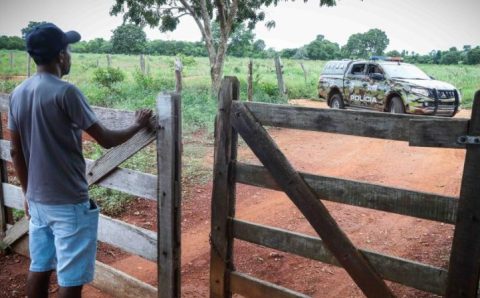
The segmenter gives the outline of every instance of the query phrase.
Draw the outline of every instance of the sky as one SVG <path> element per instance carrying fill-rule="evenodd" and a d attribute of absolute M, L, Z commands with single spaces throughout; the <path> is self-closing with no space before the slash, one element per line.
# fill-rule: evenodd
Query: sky
<path fill-rule="evenodd" d="M 324 35 L 326 39 L 337 43 L 341 46 L 346 44 L 349 36 L 355 33 L 364 32 L 375 27 L 385 31 L 390 41 L 387 50 L 406 50 L 424 54 L 434 49 L 446 50 L 453 46 L 462 49 L 464 45 L 480 45 L 480 19 L 478 15 L 480 8 L 480 0 L 337 0 L 336 7 L 319 7 L 319 1 L 310 1 L 305 4 L 302 0 L 294 2 L 282 2 L 276 7 L 266 8 L 266 19 L 276 21 L 276 27 L 269 30 L 260 22 L 255 29 L 256 38 L 265 40 L 267 46 L 279 50 L 285 48 L 296 48 L 313 41 L 318 34 Z M 21 35 L 20 30 L 27 25 L 29 21 L 48 21 L 54 23 L 64 30 L 75 30 L 81 33 L 83 41 L 99 37 L 110 39 L 113 30 L 122 23 L 122 16 L 113 17 L 109 15 L 109 11 L 115 0 L 0 0 L 0 35 Z M 185 40 L 194 41 L 201 41 L 201 35 L 193 20 L 189 16 L 183 17 L 176 31 L 162 34 L 157 28 L 146 28 L 147 39 Z"/>

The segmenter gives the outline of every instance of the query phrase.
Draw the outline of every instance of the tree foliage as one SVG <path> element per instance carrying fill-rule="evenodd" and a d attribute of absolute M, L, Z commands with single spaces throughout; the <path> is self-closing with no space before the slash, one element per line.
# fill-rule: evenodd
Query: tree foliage
<path fill-rule="evenodd" d="M 192 17 L 201 33 L 207 50 L 211 69 L 212 88 L 213 94 L 218 90 L 223 73 L 223 68 L 228 46 L 228 41 L 234 29 L 244 23 L 249 29 L 253 29 L 257 23 L 265 20 L 265 14 L 264 9 L 271 6 L 275 6 L 279 4 L 279 0 L 186 0 L 115 0 L 115 3 L 111 10 L 111 14 L 115 15 L 123 14 L 124 20 L 129 20 L 138 25 L 148 25 L 152 27 L 158 27 L 162 32 L 175 30 L 179 23 L 181 18 L 185 16 Z M 214 42 L 211 23 L 213 22 L 218 24 L 220 29 L 220 37 L 218 42 Z M 330 6 L 335 5 L 335 0 L 319 0 L 321 5 L 326 5 Z M 267 25 L 273 25 L 273 22 L 267 22 Z"/>
<path fill-rule="evenodd" d="M 316 39 L 310 43 L 306 47 L 307 55 L 309 59 L 320 60 L 328 60 L 335 59 L 340 57 L 340 48 L 338 44 L 329 41 L 325 39 L 323 35 L 317 35 Z"/>
<path fill-rule="evenodd" d="M 387 47 L 389 43 L 389 40 L 385 32 L 379 29 L 371 29 L 364 33 L 357 33 L 350 36 L 348 40 L 346 45 L 342 49 L 345 55 L 354 58 L 367 58 L 372 55 L 382 55 L 384 51 Z"/>
<path fill-rule="evenodd" d="M 113 32 L 111 40 L 113 53 L 132 54 L 139 54 L 145 51 L 147 42 L 145 33 L 141 27 L 134 24 L 125 24 L 116 28 Z"/>
<path fill-rule="evenodd" d="M 39 22 L 35 21 L 30 21 L 27 26 L 21 29 L 21 34 L 23 39 L 25 39 L 29 32 L 35 28 L 36 26 L 41 25 L 46 23 L 48 22 L 42 21 Z"/>

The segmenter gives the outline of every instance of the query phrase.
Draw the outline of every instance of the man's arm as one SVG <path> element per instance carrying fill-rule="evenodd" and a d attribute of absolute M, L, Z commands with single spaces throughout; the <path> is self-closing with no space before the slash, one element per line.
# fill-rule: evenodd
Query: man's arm
<path fill-rule="evenodd" d="M 22 149 L 22 145 L 20 136 L 18 132 L 10 131 L 11 137 L 11 149 L 10 151 L 15 171 L 17 176 L 19 180 L 24 194 L 26 193 L 28 186 L 28 170 L 26 164 L 25 158 Z M 24 204 L 26 216 L 29 218 L 29 214 L 28 205 L 25 198 Z"/>
<path fill-rule="evenodd" d="M 92 138 L 96 140 L 98 144 L 105 148 L 111 148 L 119 145 L 123 143 L 129 139 L 134 135 L 141 129 L 149 125 L 149 121 L 152 114 L 152 111 L 148 109 L 144 109 L 136 111 L 135 116 L 135 122 L 129 127 L 125 129 L 119 130 L 111 130 L 102 125 L 102 123 L 98 122 L 95 123 L 85 130 Z"/>

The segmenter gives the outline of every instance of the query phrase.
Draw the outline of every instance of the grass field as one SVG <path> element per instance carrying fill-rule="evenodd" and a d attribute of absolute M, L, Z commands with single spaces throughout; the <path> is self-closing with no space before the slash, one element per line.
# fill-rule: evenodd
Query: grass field
<path fill-rule="evenodd" d="M 106 54 L 74 54 L 72 56 L 72 67 L 70 75 L 64 78 L 78 86 L 85 94 L 92 105 L 96 105 L 122 109 L 133 110 L 141 107 L 154 108 L 156 95 L 162 91 L 174 90 L 174 57 L 156 56 L 146 56 L 147 75 L 140 74 L 139 56 L 111 55 L 111 66 L 120 69 L 125 77 L 124 81 L 113 84 L 109 89 L 94 80 L 96 70 L 105 68 L 107 64 Z M 216 99 L 211 97 L 208 58 L 182 57 L 184 67 L 183 76 L 182 108 L 184 136 L 184 148 L 183 167 L 184 179 L 191 184 L 207 182 L 211 174 L 211 168 L 205 166 L 203 159 L 206 151 L 211 149 L 213 126 L 216 109 Z M 283 60 L 285 81 L 288 89 L 288 98 L 317 98 L 317 80 L 326 61 L 313 61 Z M 474 92 L 480 88 L 480 67 L 459 65 L 454 66 L 434 65 L 419 65 L 424 71 L 440 80 L 450 82 L 462 90 L 464 107 L 470 107 Z M 284 103 L 285 99 L 279 98 L 273 59 L 253 59 L 254 101 Z M 27 71 L 27 56 L 25 52 L 0 50 L 0 92 L 9 92 L 24 79 Z M 106 214 L 117 214 L 132 200 L 130 196 L 100 187 L 95 187 L 90 190 L 90 195 L 98 200 Z M 241 98 L 246 99 L 248 58 L 230 58 L 226 61 L 224 74 L 238 76 L 241 86 Z M 155 173 L 155 153 L 153 148 L 146 148 L 122 166 L 150 173 Z M 104 151 L 97 145 L 92 144 L 84 148 L 86 157 L 97 159 Z M 300 63 L 304 65 L 307 71 L 306 81 Z M 13 53 L 13 64 L 10 66 L 10 53 Z M 36 70 L 32 60 L 32 73 Z"/>

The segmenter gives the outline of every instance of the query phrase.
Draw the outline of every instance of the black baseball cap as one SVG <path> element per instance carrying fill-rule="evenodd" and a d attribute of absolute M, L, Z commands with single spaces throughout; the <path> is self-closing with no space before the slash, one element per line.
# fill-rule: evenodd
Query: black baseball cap
<path fill-rule="evenodd" d="M 30 31 L 26 37 L 26 45 L 27 51 L 34 59 L 37 58 L 44 61 L 53 59 L 69 44 L 78 42 L 81 38 L 80 34 L 75 31 L 64 32 L 54 24 L 50 23 L 45 23 L 35 27 L 32 31 Z"/>

